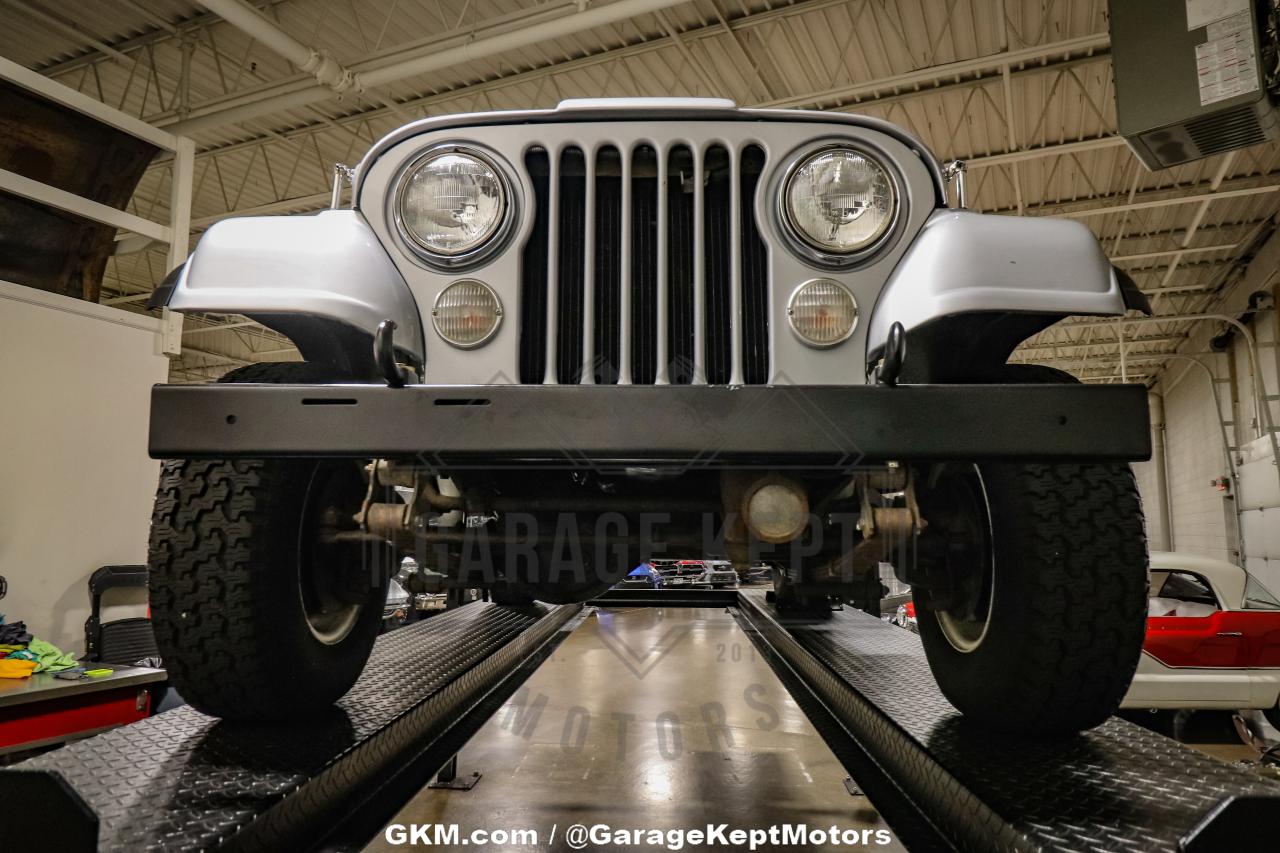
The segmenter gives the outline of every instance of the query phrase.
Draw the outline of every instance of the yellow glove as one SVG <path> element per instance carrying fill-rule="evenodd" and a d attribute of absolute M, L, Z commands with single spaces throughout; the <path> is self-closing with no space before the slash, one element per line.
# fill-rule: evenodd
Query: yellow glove
<path fill-rule="evenodd" d="M 34 671 L 37 665 L 36 661 L 0 659 L 0 677 L 9 678 L 25 678 L 30 676 Z"/>

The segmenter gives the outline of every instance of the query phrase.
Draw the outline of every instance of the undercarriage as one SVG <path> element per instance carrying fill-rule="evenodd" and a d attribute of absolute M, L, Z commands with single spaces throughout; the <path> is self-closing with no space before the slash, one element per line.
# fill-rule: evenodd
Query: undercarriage
<path fill-rule="evenodd" d="M 943 465 L 907 466 L 894 463 L 849 471 L 736 469 L 692 472 L 633 467 L 616 474 L 594 471 L 464 471 L 450 478 L 418 463 L 380 460 L 365 465 L 366 498 L 346 529 L 332 526 L 323 530 L 326 542 L 388 542 L 423 566 L 445 575 L 453 586 L 491 590 L 498 598 L 561 603 L 588 600 L 624 578 L 638 563 L 657 558 L 728 558 L 740 572 L 762 562 L 773 566 L 779 606 L 820 612 L 848 604 L 879 615 L 882 567 L 928 591 L 927 601 L 941 607 L 952 606 L 963 569 L 956 560 L 980 549 L 981 525 L 973 521 L 977 508 L 949 491 Z M 941 523 L 932 526 L 919 507 L 921 484 Z M 377 501 L 375 495 L 393 495 L 391 500 Z"/>

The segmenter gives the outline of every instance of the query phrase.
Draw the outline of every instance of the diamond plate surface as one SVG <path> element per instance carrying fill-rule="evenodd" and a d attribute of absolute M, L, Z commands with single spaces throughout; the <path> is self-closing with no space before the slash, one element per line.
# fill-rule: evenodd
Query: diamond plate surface
<path fill-rule="evenodd" d="M 739 625 L 756 646 L 757 650 L 772 669 L 806 717 L 862 791 L 872 802 L 882 818 L 890 825 L 899 842 L 914 853 L 954 853 L 955 847 L 931 821 L 932 816 L 917 806 L 864 747 L 860 738 L 853 737 L 847 725 L 839 719 L 809 685 L 769 643 L 763 642 L 758 629 L 749 619 L 739 618 Z"/>
<path fill-rule="evenodd" d="M 761 592 L 741 592 L 742 612 L 820 695 L 921 808 L 926 808 L 961 848 L 975 850 L 1134 851 L 1178 850 L 1178 840 L 1221 800 L 1230 795 L 1268 795 L 1280 798 L 1280 785 L 1263 779 L 1241 767 L 1226 764 L 1117 717 L 1092 730 L 1066 740 L 1044 740 L 991 733 L 969 724 L 946 700 L 934 682 L 919 637 L 866 614 L 846 609 L 823 621 L 778 621 Z"/>
<path fill-rule="evenodd" d="M 476 603 L 379 637 L 361 678 L 347 695 L 325 715 L 284 725 L 255 725 L 217 720 L 185 707 L 74 744 L 16 765 L 16 769 L 59 771 L 94 810 L 100 819 L 99 850 L 108 851 L 211 849 L 233 841 L 237 849 L 291 849 L 312 835 L 325 809 L 338 807 L 400 756 L 427 743 L 579 610 L 577 605 L 518 610 Z"/>

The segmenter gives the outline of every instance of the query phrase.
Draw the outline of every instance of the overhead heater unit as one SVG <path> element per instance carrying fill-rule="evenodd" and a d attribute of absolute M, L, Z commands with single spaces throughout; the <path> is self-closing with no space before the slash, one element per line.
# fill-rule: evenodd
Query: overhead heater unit
<path fill-rule="evenodd" d="M 1277 25 L 1279 0 L 1110 0 L 1111 50 L 1114 70 L 1119 130 L 1137 157 L 1150 169 L 1160 169 L 1260 143 L 1280 136 L 1280 123 L 1275 94 L 1280 85 L 1277 69 Z"/>

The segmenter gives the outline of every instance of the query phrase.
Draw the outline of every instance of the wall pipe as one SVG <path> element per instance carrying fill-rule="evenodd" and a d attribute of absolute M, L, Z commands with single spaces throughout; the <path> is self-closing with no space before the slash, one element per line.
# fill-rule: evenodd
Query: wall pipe
<path fill-rule="evenodd" d="M 1224 322 L 1233 325 L 1246 340 L 1253 381 L 1253 393 L 1255 400 L 1255 409 L 1260 412 L 1260 421 L 1264 423 L 1266 429 L 1272 436 L 1273 452 L 1277 450 L 1274 426 L 1269 407 L 1264 405 L 1265 395 L 1259 370 L 1260 363 L 1255 340 L 1249 329 L 1237 319 L 1226 315 L 1209 313 L 1187 314 L 1169 315 L 1078 323 L 1071 323 L 1070 328 L 1080 328 L 1103 327 L 1115 324 L 1124 326 L 1163 322 L 1213 320 Z M 1255 427 L 1255 436 L 1262 436 L 1263 428 Z M 1278 452 L 1276 459 L 1280 459 Z"/>
<path fill-rule="evenodd" d="M 312 74 L 320 85 L 339 94 L 352 87 L 354 80 L 352 72 L 320 50 L 307 45 L 296 39 L 241 0 L 198 0 L 201 4 L 231 25 L 244 32 L 303 71 Z"/>
<path fill-rule="evenodd" d="M 356 92 L 502 53 L 683 4 L 689 0 L 615 0 L 609 4 L 579 7 L 561 16 L 422 55 L 414 56 L 380 67 L 350 72 L 350 83 L 341 90 Z M 314 85 L 234 106 L 165 126 L 171 132 L 186 135 L 324 101 L 333 98 L 335 89 L 328 85 Z M 279 29 L 254 11 L 254 21 L 249 21 L 241 15 L 245 7 L 237 0 L 199 0 L 202 4 L 214 11 L 216 6 L 238 7 L 235 21 L 228 19 L 228 23 L 239 26 L 238 21 L 260 29 L 264 25 Z M 296 52 L 298 47 L 311 50 L 285 34 L 289 42 L 272 36 L 280 48 Z"/>
<path fill-rule="evenodd" d="M 1172 513 L 1171 498 L 1168 485 L 1168 474 L 1166 452 L 1166 423 L 1163 396 L 1154 392 L 1149 392 L 1148 398 L 1151 415 L 1152 441 L 1152 461 L 1155 471 L 1159 513 L 1164 539 L 1164 550 L 1174 551 L 1174 534 L 1172 526 Z"/>

